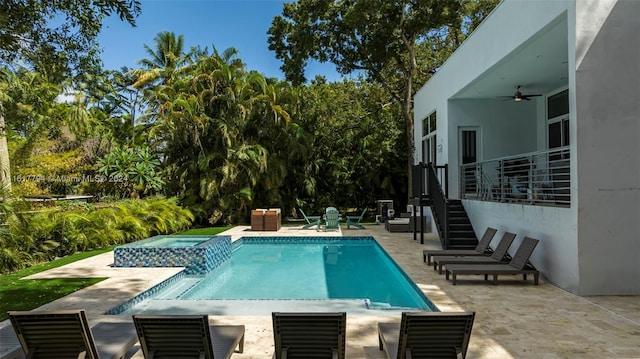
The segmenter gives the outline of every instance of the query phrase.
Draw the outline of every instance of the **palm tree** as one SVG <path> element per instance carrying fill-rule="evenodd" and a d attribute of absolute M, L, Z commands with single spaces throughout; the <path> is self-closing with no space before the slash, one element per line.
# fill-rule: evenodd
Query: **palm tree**
<path fill-rule="evenodd" d="M 235 49 L 231 48 L 219 53 L 214 46 L 211 55 L 207 50 L 195 49 L 192 54 L 197 55 L 197 62 L 167 83 L 158 85 L 153 92 L 154 105 L 151 109 L 156 120 L 150 134 L 154 144 L 163 152 L 164 165 L 168 172 L 169 193 L 181 193 L 183 203 L 199 213 L 201 218 L 204 214 L 213 222 L 223 221 L 230 222 L 243 217 L 246 209 L 251 205 L 254 189 L 264 178 L 267 166 L 271 166 L 270 176 L 277 178 L 271 181 L 279 184 L 284 175 L 277 175 L 279 164 L 266 148 L 274 148 L 270 142 L 278 141 L 284 131 L 274 129 L 285 127 L 291 118 L 280 102 L 279 96 L 287 91 L 287 87 L 274 85 L 257 72 L 247 72 Z"/>
<path fill-rule="evenodd" d="M 137 61 L 143 67 L 132 71 L 136 79 L 132 86 L 136 88 L 142 88 L 160 83 L 164 85 L 170 84 L 172 77 L 183 69 L 190 62 L 190 54 L 184 52 L 184 39 L 182 34 L 176 37 L 175 33 L 166 31 L 158 33 L 154 39 L 155 49 L 145 44 L 144 46 L 149 58 Z"/>

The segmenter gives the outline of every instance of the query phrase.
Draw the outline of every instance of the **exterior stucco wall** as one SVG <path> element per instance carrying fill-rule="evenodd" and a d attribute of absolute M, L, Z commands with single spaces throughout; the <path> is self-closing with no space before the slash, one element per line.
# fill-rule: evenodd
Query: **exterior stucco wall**
<path fill-rule="evenodd" d="M 576 90 L 577 139 L 578 203 L 578 220 L 580 295 L 617 294 L 640 294 L 640 39 L 640 1 L 622 0 L 618 1 L 585 0 L 576 2 L 576 55 L 577 69 L 575 74 Z"/>
<path fill-rule="evenodd" d="M 464 200 L 464 204 L 476 233 L 480 236 L 488 226 L 499 230 L 490 246 L 495 247 L 505 231 L 513 232 L 517 235 L 509 251 L 512 255 L 526 236 L 540 240 L 531 258 L 531 262 L 540 270 L 544 279 L 551 282 L 560 287 L 575 293 L 579 292 L 579 275 L 577 269 L 578 258 L 577 245 L 575 239 L 577 235 L 575 221 L 567 220 L 573 217 L 571 210 L 566 208 L 558 208 Z"/>

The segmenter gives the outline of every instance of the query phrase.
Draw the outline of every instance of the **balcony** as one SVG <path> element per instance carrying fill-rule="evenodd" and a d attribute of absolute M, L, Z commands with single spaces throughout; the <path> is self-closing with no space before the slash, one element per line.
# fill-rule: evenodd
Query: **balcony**
<path fill-rule="evenodd" d="M 570 187 L 571 179 L 569 146 L 554 149 L 499 158 L 486 161 L 462 165 L 460 169 L 460 195 L 462 199 L 496 202 L 561 207 L 570 207 L 571 201 Z"/>

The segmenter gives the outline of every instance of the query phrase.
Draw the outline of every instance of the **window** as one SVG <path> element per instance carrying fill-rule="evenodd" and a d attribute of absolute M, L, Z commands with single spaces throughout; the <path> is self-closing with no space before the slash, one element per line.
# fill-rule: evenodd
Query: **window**
<path fill-rule="evenodd" d="M 549 97 L 547 102 L 547 106 L 548 148 L 550 149 L 569 145 L 569 113 L 568 90 L 564 90 L 564 91 Z"/>
<path fill-rule="evenodd" d="M 568 94 L 568 90 L 565 90 L 548 98 L 548 119 L 552 119 L 563 115 L 567 115 L 569 113 Z"/>
<path fill-rule="evenodd" d="M 436 117 L 436 111 L 433 111 L 433 112 L 423 119 L 423 137 L 425 137 L 432 133 L 432 132 L 436 131 L 437 118 Z"/>
<path fill-rule="evenodd" d="M 436 111 L 433 112 L 423 119 L 422 123 L 423 127 L 422 150 L 422 162 L 426 164 L 427 163 L 436 163 L 436 126 L 437 122 Z"/>
<path fill-rule="evenodd" d="M 569 145 L 569 110 L 568 89 L 547 98 L 547 108 L 548 148 L 552 149 L 567 146 Z M 571 202 L 570 185 L 570 171 L 569 154 L 562 151 L 549 155 L 549 178 L 555 203 L 564 206 L 570 206 Z"/>
<path fill-rule="evenodd" d="M 569 122 L 567 118 L 558 121 L 550 122 L 548 126 L 548 148 L 550 149 L 569 145 Z"/>

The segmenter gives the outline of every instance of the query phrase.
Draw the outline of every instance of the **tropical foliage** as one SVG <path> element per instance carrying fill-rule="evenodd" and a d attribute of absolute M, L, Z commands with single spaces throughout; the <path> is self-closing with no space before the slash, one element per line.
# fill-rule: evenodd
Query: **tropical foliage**
<path fill-rule="evenodd" d="M 462 41 L 496 5 L 500 0 L 405 0 L 401 1 L 371 0 L 339 1 L 329 0 L 301 0 L 285 4 L 282 15 L 275 17 L 269 30 L 269 47 L 283 63 L 281 68 L 289 80 L 296 84 L 307 82 L 304 73 L 307 62 L 312 59 L 322 62 L 330 61 L 335 64 L 337 71 L 343 74 L 359 73 L 365 75 L 368 80 L 385 88 L 395 102 L 402 107 L 401 114 L 405 124 L 407 174 L 413 162 L 414 133 L 412 103 L 417 84 L 424 83 L 459 45 Z"/>
<path fill-rule="evenodd" d="M 281 207 L 285 215 L 296 215 L 298 206 L 315 213 L 328 205 L 359 213 L 363 207 L 374 207 L 376 199 L 393 199 L 401 209 L 408 198 L 407 164 L 412 162 L 413 121 L 410 102 L 416 83 L 423 83 L 495 5 L 496 0 L 399 1 L 360 0 L 356 1 L 304 0 L 285 5 L 282 16 L 274 19 L 269 44 L 283 62 L 283 69 L 290 81 L 268 78 L 246 67 L 235 49 L 186 48 L 183 36 L 167 31 L 156 34 L 137 68 L 103 72 L 95 61 L 93 41 L 105 15 L 113 12 L 132 24 L 140 9 L 138 1 L 108 0 L 98 3 L 42 2 L 28 10 L 21 1 L 8 2 L 31 26 L 0 29 L 0 37 L 9 36 L 0 48 L 0 124 L 0 165 L 12 164 L 0 176 L 6 186 L 9 170 L 15 180 L 11 195 L 87 194 L 94 195 L 95 207 L 66 208 L 26 215 L 18 199 L 5 205 L 18 207 L 7 211 L 7 231 L 2 238 L 9 251 L 2 257 L 8 268 L 17 265 L 13 258 L 35 261 L 103 245 L 96 232 L 116 230 L 106 238 L 120 243 L 161 229 L 146 230 L 136 223 L 137 215 L 125 211 L 128 201 L 105 209 L 103 201 L 159 195 L 175 198 L 176 203 L 190 211 L 196 223 L 229 224 L 246 223 L 251 207 Z M 54 33 L 42 21 L 58 6 L 76 25 L 59 44 L 38 63 L 36 53 L 46 50 L 44 38 Z M 306 82 L 303 65 L 310 59 L 334 62 L 341 73 L 356 75 L 340 82 L 328 82 L 321 76 Z M 31 35 L 40 48 L 14 55 L 23 59 L 20 67 L 7 52 L 17 37 Z M 86 51 L 71 46 L 76 35 L 86 47 Z M 69 45 L 70 58 L 64 59 L 59 51 Z M 35 37 L 39 28 L 45 37 Z M 9 140 L 6 152 L 2 140 Z M 39 224 L 28 230 L 34 220 Z"/>
<path fill-rule="evenodd" d="M 187 52 L 182 48 L 183 38 L 166 32 L 155 37 L 156 46 L 146 46 L 150 58 L 141 61 L 143 67 L 130 72 L 134 78 L 133 86 L 142 90 L 149 109 L 145 115 L 149 128 L 149 142 L 160 154 L 166 177 L 166 193 L 176 196 L 201 219 L 213 223 L 237 223 L 246 221 L 250 207 L 279 207 L 292 215 L 300 205 L 319 207 L 330 205 L 352 208 L 372 206 L 378 196 L 393 196 L 401 202 L 406 198 L 406 176 L 402 170 L 406 159 L 404 130 L 399 120 L 400 112 L 385 89 L 362 80 L 328 83 L 321 77 L 308 86 L 292 86 L 287 82 L 264 78 L 261 74 L 247 70 L 233 47 L 224 51 L 195 48 Z"/>
<path fill-rule="evenodd" d="M 318 211 L 332 204 L 342 209 L 372 207 L 379 198 L 393 198 L 401 205 L 406 197 L 406 178 L 404 166 L 406 156 L 404 131 L 398 106 L 393 104 L 388 93 L 379 86 L 362 81 L 344 81 L 340 83 L 327 83 L 321 78 L 317 78 L 307 87 L 299 90 L 300 104 L 295 117 L 299 125 L 296 129 L 297 147 L 288 146 L 298 151 L 285 152 L 288 156 L 287 186 L 280 191 L 287 196 L 287 205 L 294 205 Z"/>
<path fill-rule="evenodd" d="M 176 200 L 156 197 L 150 197 L 143 200 L 131 200 L 95 205 L 88 204 L 71 208 L 51 207 L 36 210 L 27 202 L 2 202 L 3 221 L 4 225 L 0 230 L 0 272 L 5 273 L 26 267 L 41 262 L 83 251 L 134 241 L 158 234 L 168 234 L 183 230 L 190 226 L 194 217 L 191 212 L 177 205 Z"/>
<path fill-rule="evenodd" d="M 83 81 L 89 84 L 95 75 L 101 72 L 99 53 L 99 46 L 96 39 L 101 29 L 104 18 L 114 13 L 121 19 L 135 27 L 135 18 L 140 12 L 140 2 L 136 0 L 103 0 L 99 1 L 87 0 L 68 1 L 46 0 L 35 1 L 5 0 L 0 3 L 0 68 L 18 71 L 25 65 L 34 72 L 40 74 L 53 84 L 60 85 L 64 82 L 72 87 Z M 11 170 L 3 104 L 8 99 L 0 88 L 0 180 L 4 189 L 11 190 Z M 32 105 L 28 101 L 22 105 Z M 35 101 L 39 104 L 44 102 Z"/>
<path fill-rule="evenodd" d="M 59 79 L 72 74 L 80 75 L 84 72 L 88 72 L 99 60 L 98 46 L 95 41 L 102 27 L 103 19 L 113 13 L 121 19 L 135 26 L 135 18 L 141 11 L 139 0 L 103 0 L 99 1 L 85 0 L 68 1 L 46 0 L 33 1 L 15 0 L 5 0 L 0 3 L 0 25 L 0 64 L 4 65 L 14 63 L 29 63 L 39 72 L 55 76 Z M 60 19 L 59 23 L 51 19 Z"/>
<path fill-rule="evenodd" d="M 97 171 L 101 176 L 101 182 L 105 184 L 107 193 L 122 198 L 130 197 L 137 198 L 142 194 L 156 193 L 162 189 L 164 182 L 161 176 L 160 162 L 157 157 L 152 152 L 150 148 L 145 146 L 137 149 L 115 147 L 97 162 L 98 167 Z"/>

